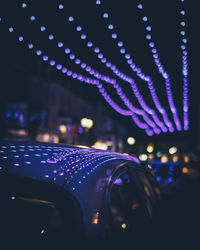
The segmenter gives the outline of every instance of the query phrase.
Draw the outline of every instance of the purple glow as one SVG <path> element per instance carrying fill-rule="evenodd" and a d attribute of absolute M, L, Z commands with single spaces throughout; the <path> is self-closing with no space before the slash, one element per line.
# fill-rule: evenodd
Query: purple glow
<path fill-rule="evenodd" d="M 23 36 L 19 36 L 18 39 L 21 43 L 23 40 Z"/>
<path fill-rule="evenodd" d="M 13 27 L 10 27 L 9 30 L 9 32 L 13 32 L 14 31 Z"/>
<path fill-rule="evenodd" d="M 51 33 L 49 36 L 49 40 L 53 40 L 54 38 L 54 37 Z"/>
<path fill-rule="evenodd" d="M 68 54 L 72 51 L 68 48 L 66 48 L 65 51 L 66 54 Z"/>
<path fill-rule="evenodd" d="M 60 70 L 62 69 L 62 65 L 61 64 L 57 64 L 56 67 L 59 71 Z"/>
<path fill-rule="evenodd" d="M 58 9 L 61 10 L 64 8 L 63 4 L 59 4 Z"/>
<path fill-rule="evenodd" d="M 59 48 L 63 47 L 63 43 L 62 42 L 58 42 L 58 46 Z"/>
<path fill-rule="evenodd" d="M 30 19 L 32 21 L 34 21 L 36 19 L 35 16 L 31 16 Z"/>
<path fill-rule="evenodd" d="M 71 22 L 75 21 L 74 20 L 74 19 L 71 15 L 68 20 Z"/>
<path fill-rule="evenodd" d="M 113 39 L 116 39 L 117 38 L 117 34 L 115 33 L 113 33 L 112 36 Z"/>
<path fill-rule="evenodd" d="M 82 27 L 81 26 L 77 26 L 76 30 L 79 31 L 83 30 L 82 29 Z"/>
<path fill-rule="evenodd" d="M 53 66 L 55 65 L 55 61 L 54 60 L 50 60 L 50 65 Z"/>
<path fill-rule="evenodd" d="M 85 34 L 81 34 L 81 39 L 84 39 L 82 40 L 86 39 L 86 35 Z"/>
<path fill-rule="evenodd" d="M 42 25 L 40 29 L 42 30 L 40 31 L 45 31 L 47 29 L 43 26 Z"/>
<path fill-rule="evenodd" d="M 48 61 L 48 56 L 44 55 L 43 58 L 44 61 Z"/>
<path fill-rule="evenodd" d="M 28 44 L 29 49 L 32 49 L 33 48 L 33 44 L 31 43 Z"/>

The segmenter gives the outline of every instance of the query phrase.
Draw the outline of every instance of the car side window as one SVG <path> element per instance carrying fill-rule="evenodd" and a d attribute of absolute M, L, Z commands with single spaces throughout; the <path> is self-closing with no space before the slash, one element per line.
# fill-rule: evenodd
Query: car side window
<path fill-rule="evenodd" d="M 109 203 L 111 215 L 113 223 L 113 226 L 118 230 L 132 230 L 137 224 L 141 222 L 144 212 L 144 208 L 141 203 L 137 187 L 134 182 L 130 172 L 127 167 L 115 177 L 111 185 L 109 200 Z"/>

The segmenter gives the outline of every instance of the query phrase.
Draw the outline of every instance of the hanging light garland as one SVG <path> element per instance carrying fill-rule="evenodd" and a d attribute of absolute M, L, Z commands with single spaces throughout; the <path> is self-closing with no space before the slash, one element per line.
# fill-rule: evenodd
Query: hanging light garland
<path fill-rule="evenodd" d="M 99 80 L 89 78 L 75 72 L 73 72 L 69 69 L 58 63 L 57 64 L 55 60 L 50 59 L 48 55 L 43 53 L 40 49 L 36 48 L 34 44 L 30 41 L 27 45 L 30 50 L 35 51 L 36 56 L 41 56 L 43 61 L 45 62 L 49 62 L 50 66 L 56 66 L 56 69 L 61 72 L 67 76 L 71 77 L 85 83 L 90 84 L 97 87 L 100 93 L 110 106 L 117 112 L 122 115 L 127 116 L 131 116 L 136 125 L 140 128 L 148 131 L 147 134 L 151 131 L 153 132 L 148 126 L 147 124 L 140 121 L 136 114 L 129 110 L 125 110 L 117 105 L 112 99 L 106 91 L 102 84 L 102 83 L 99 82 Z M 26 41 L 24 41 L 24 36 L 20 35 L 18 37 L 18 42 L 22 43 Z M 11 33 L 15 32 L 14 31 L 14 26 L 9 26 L 8 30 Z M 144 119 L 147 119 L 144 113 L 141 113 Z M 156 128 L 155 128 L 157 132 L 160 129 Z"/>
<path fill-rule="evenodd" d="M 116 66 L 114 65 L 110 65 L 110 66 L 117 75 L 120 75 L 120 78 L 126 81 L 131 84 L 131 86 L 136 97 L 141 106 L 144 110 L 137 109 L 134 107 L 130 101 L 123 92 L 121 88 L 116 81 L 116 80 L 109 77 L 101 74 L 90 66 L 89 66 L 84 62 L 83 62 L 72 53 L 70 48 L 64 48 L 63 46 L 65 44 L 61 41 L 57 41 L 57 46 L 64 49 L 65 53 L 74 63 L 78 65 L 83 69 L 87 71 L 87 72 L 95 77 L 113 85 L 121 99 L 127 107 L 135 113 L 140 115 L 142 114 L 144 119 L 152 128 L 156 128 L 156 124 L 161 128 L 164 133 L 168 131 L 166 127 L 160 120 L 157 115 L 155 111 L 149 107 L 147 105 L 140 94 L 134 81 L 134 80 L 129 77 L 125 76 L 122 72 L 122 75 L 118 70 L 114 68 Z M 102 53 L 100 53 L 100 49 L 99 48 L 95 48 L 93 52 L 98 53 L 98 58 L 102 60 L 104 58 Z M 43 32 L 47 30 L 47 27 L 42 25 L 40 28 L 40 31 Z M 49 34 L 49 40 L 55 40 L 55 35 L 53 34 Z M 80 32 L 81 30 L 82 32 L 82 27 L 79 25 L 76 26 L 76 31 Z M 69 16 L 68 20 L 70 21 L 68 22 L 74 22 L 74 17 L 70 16 Z M 93 43 L 90 41 L 88 41 L 87 44 L 88 47 L 92 47 Z M 146 112 L 151 115 L 154 121 L 155 122 L 153 122 L 145 112 Z M 81 34 L 81 38 L 87 39 L 85 34 Z M 37 19 L 36 18 L 35 15 L 33 21 Z M 107 66 L 109 65 L 107 62 Z M 170 132 L 172 131 L 174 130 L 170 130 Z M 31 17 L 30 20 L 32 19 Z"/>

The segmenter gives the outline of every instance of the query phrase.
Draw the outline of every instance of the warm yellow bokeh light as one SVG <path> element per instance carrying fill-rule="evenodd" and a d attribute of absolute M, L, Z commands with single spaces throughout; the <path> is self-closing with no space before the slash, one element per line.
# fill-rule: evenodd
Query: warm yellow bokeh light
<path fill-rule="evenodd" d="M 128 137 L 127 139 L 127 143 L 130 145 L 134 145 L 135 143 L 135 139 L 132 137 Z"/>
<path fill-rule="evenodd" d="M 179 160 L 179 156 L 178 155 L 174 155 L 172 158 L 173 163 L 174 162 L 177 162 Z"/>
<path fill-rule="evenodd" d="M 168 156 L 166 155 L 162 155 L 161 160 L 162 163 L 167 163 L 168 161 Z"/>
<path fill-rule="evenodd" d="M 141 154 L 140 153 L 139 158 L 141 161 L 146 161 L 148 158 L 147 154 Z"/>
<path fill-rule="evenodd" d="M 93 120 L 91 119 L 86 118 L 82 118 L 81 121 L 81 125 L 84 129 L 85 128 L 89 129 L 93 127 Z"/>
<path fill-rule="evenodd" d="M 154 148 L 153 144 L 151 144 L 147 146 L 147 151 L 148 153 L 152 153 L 154 150 Z"/>
<path fill-rule="evenodd" d="M 185 163 L 189 163 L 190 159 L 188 155 L 185 155 L 184 157 L 184 161 Z"/>
<path fill-rule="evenodd" d="M 62 123 L 59 127 L 60 132 L 64 134 L 67 132 L 67 126 L 63 124 Z"/>
<path fill-rule="evenodd" d="M 174 147 L 169 148 L 169 153 L 171 154 L 175 154 L 177 151 L 177 147 L 173 146 Z"/>

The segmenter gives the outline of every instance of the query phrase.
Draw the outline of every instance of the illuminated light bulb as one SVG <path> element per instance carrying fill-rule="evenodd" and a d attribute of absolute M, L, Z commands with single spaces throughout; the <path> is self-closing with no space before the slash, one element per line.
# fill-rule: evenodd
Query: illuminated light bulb
<path fill-rule="evenodd" d="M 168 158 L 167 155 L 162 155 L 161 158 L 161 162 L 163 163 L 167 163 L 168 162 Z"/>
<path fill-rule="evenodd" d="M 177 147 L 173 146 L 174 147 L 169 148 L 169 153 L 171 154 L 175 154 L 177 151 Z"/>
<path fill-rule="evenodd" d="M 23 36 L 19 36 L 18 39 L 21 43 L 23 40 Z"/>
<path fill-rule="evenodd" d="M 181 31 L 180 33 L 183 37 L 185 35 L 185 31 Z"/>
<path fill-rule="evenodd" d="M 84 129 L 85 128 L 89 129 L 93 127 L 93 121 L 90 119 L 86 118 L 82 118 L 81 121 L 81 125 Z"/>
<path fill-rule="evenodd" d="M 50 65 L 53 66 L 55 65 L 55 61 L 54 60 L 50 60 Z"/>
<path fill-rule="evenodd" d="M 147 21 L 147 17 L 145 16 L 141 19 L 146 22 Z"/>
<path fill-rule="evenodd" d="M 111 30 L 115 28 L 114 27 L 112 24 L 109 24 L 108 26 L 108 30 L 109 29 Z"/>
<path fill-rule="evenodd" d="M 151 26 L 148 25 L 146 28 L 147 31 L 151 31 Z"/>
<path fill-rule="evenodd" d="M 130 54 L 126 54 L 125 57 L 126 59 L 130 59 Z"/>
<path fill-rule="evenodd" d="M 67 68 L 63 67 L 62 69 L 62 73 L 66 73 L 67 72 Z"/>
<path fill-rule="evenodd" d="M 178 162 L 179 158 L 178 155 L 173 155 L 172 160 L 174 162 Z"/>
<path fill-rule="evenodd" d="M 189 169 L 187 167 L 183 167 L 182 172 L 183 173 L 185 173 L 183 174 L 189 173 Z"/>
<path fill-rule="evenodd" d="M 86 39 L 86 35 L 85 34 L 81 34 L 81 39 L 84 39 L 82 40 Z"/>
<path fill-rule="evenodd" d="M 141 161 L 146 161 L 148 158 L 147 154 L 141 154 L 140 153 L 139 158 Z"/>
<path fill-rule="evenodd" d="M 71 22 L 75 21 L 73 20 L 75 19 L 71 16 L 67 19 Z"/>
<path fill-rule="evenodd" d="M 64 8 L 63 4 L 59 4 L 58 9 L 61 10 Z"/>
<path fill-rule="evenodd" d="M 65 51 L 66 54 L 68 54 L 72 51 L 68 48 L 66 48 Z"/>
<path fill-rule="evenodd" d="M 36 19 L 35 16 L 31 16 L 30 19 L 32 21 L 34 21 Z"/>
<path fill-rule="evenodd" d="M 56 67 L 59 71 L 62 67 L 62 65 L 61 64 L 57 64 Z"/>
<path fill-rule="evenodd" d="M 26 8 L 27 6 L 27 4 L 26 3 L 22 3 L 22 8 Z"/>
<path fill-rule="evenodd" d="M 98 0 L 96 1 L 96 5 L 100 5 L 102 3 L 100 2 L 102 1 Z"/>
<path fill-rule="evenodd" d="M 71 60 L 75 59 L 75 55 L 74 54 L 70 54 L 70 56 L 69 56 Z"/>
<path fill-rule="evenodd" d="M 67 126 L 65 124 L 61 124 L 59 127 L 60 132 L 63 134 L 67 133 Z"/>
<path fill-rule="evenodd" d="M 95 53 L 99 53 L 100 51 L 100 49 L 99 48 L 95 48 L 94 51 Z"/>
<path fill-rule="evenodd" d="M 113 33 L 112 36 L 113 39 L 116 39 L 117 38 L 117 34 L 115 33 Z"/>
<path fill-rule="evenodd" d="M 120 51 L 121 54 L 124 54 L 126 52 L 124 48 L 121 48 Z"/>
<path fill-rule="evenodd" d="M 154 160 L 154 154 L 149 154 L 148 157 L 149 160 Z"/>
<path fill-rule="evenodd" d="M 63 47 L 63 43 L 62 42 L 58 42 L 58 46 L 59 48 Z"/>
<path fill-rule="evenodd" d="M 179 24 L 184 27 L 185 26 L 185 22 L 184 21 Z"/>
<path fill-rule="evenodd" d="M 38 56 L 42 54 L 41 50 L 37 50 L 36 53 Z"/>
<path fill-rule="evenodd" d="M 147 151 L 148 153 L 152 153 L 154 150 L 154 148 L 153 144 L 151 144 L 147 146 Z"/>
<path fill-rule="evenodd" d="M 121 41 L 118 42 L 118 47 L 122 47 L 123 46 L 123 42 Z"/>
<path fill-rule="evenodd" d="M 103 16 L 104 18 L 108 18 L 108 13 L 104 13 Z"/>
<path fill-rule="evenodd" d="M 135 143 L 135 139 L 132 137 L 128 137 L 127 139 L 127 143 L 130 145 L 134 145 Z"/>
<path fill-rule="evenodd" d="M 51 33 L 49 36 L 49 40 L 53 40 L 54 38 L 54 37 Z"/>
<path fill-rule="evenodd" d="M 79 31 L 83 30 L 82 29 L 82 27 L 81 26 L 77 26 L 76 30 Z"/>
<path fill-rule="evenodd" d="M 146 34 L 146 39 L 150 40 L 151 39 L 151 35 L 149 33 L 147 36 Z"/>
<path fill-rule="evenodd" d="M 10 27 L 9 30 L 9 32 L 13 32 L 14 31 L 13 27 Z"/>
<path fill-rule="evenodd" d="M 189 163 L 190 159 L 188 155 L 185 155 L 184 157 L 184 161 L 185 163 Z"/>
<path fill-rule="evenodd" d="M 87 44 L 88 47 L 92 47 L 93 45 L 91 41 L 88 41 Z"/>
<path fill-rule="evenodd" d="M 138 7 L 138 9 L 142 9 L 143 8 L 142 4 L 140 4 L 136 7 Z"/>
<path fill-rule="evenodd" d="M 80 64 L 81 60 L 80 62 L 80 59 L 77 58 L 75 61 L 76 64 Z"/>
<path fill-rule="evenodd" d="M 126 229 L 127 225 L 124 223 L 120 226 L 124 229 Z"/>
<path fill-rule="evenodd" d="M 28 46 L 29 49 L 32 49 L 34 47 L 32 43 L 29 43 Z"/>
<path fill-rule="evenodd" d="M 185 15 L 185 11 L 183 9 L 180 13 L 181 15 Z"/>
<path fill-rule="evenodd" d="M 48 61 L 48 56 L 44 55 L 43 58 L 44 61 Z"/>
<path fill-rule="evenodd" d="M 43 26 L 42 25 L 40 29 L 42 30 L 40 31 L 45 31 L 47 29 Z"/>

